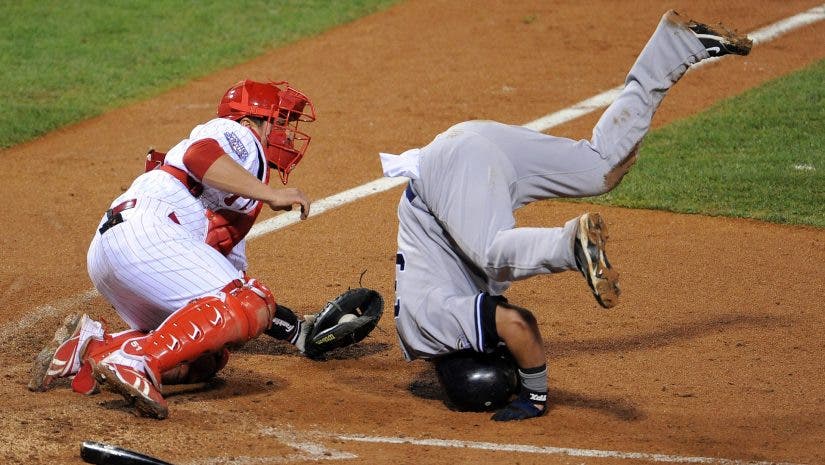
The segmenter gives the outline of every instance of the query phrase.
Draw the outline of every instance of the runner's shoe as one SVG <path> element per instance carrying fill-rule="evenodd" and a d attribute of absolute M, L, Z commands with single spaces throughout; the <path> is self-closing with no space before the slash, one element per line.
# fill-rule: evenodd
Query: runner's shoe
<path fill-rule="evenodd" d="M 738 34 L 734 31 L 730 30 L 720 23 L 713 26 L 692 20 L 685 20 L 676 12 L 672 10 L 667 13 L 668 18 L 673 22 L 680 24 L 692 31 L 706 49 L 710 57 L 718 57 L 730 54 L 741 55 L 748 55 L 753 45 L 752 40 L 746 36 Z"/>
<path fill-rule="evenodd" d="M 611 267 L 604 250 L 607 237 L 606 224 L 599 213 L 587 213 L 580 216 L 578 220 L 578 228 L 574 244 L 574 254 L 577 267 L 585 278 L 599 304 L 605 308 L 611 308 L 617 304 L 620 292 L 618 284 L 618 273 Z"/>

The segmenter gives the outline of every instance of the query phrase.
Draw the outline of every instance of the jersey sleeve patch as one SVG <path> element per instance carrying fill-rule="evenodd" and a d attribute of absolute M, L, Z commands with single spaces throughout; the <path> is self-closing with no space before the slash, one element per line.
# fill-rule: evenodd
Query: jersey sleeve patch
<path fill-rule="evenodd" d="M 238 136 L 238 135 L 233 132 L 228 131 L 223 133 L 225 138 L 226 138 L 227 142 L 232 150 L 242 162 L 246 162 L 249 154 L 246 148 L 243 143 Z"/>

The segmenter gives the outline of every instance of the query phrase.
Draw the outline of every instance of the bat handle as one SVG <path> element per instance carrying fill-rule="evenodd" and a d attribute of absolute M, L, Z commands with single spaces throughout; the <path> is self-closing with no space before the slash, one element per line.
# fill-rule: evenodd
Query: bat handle
<path fill-rule="evenodd" d="M 173 465 L 168 462 L 140 453 L 113 445 L 89 441 L 84 441 L 81 446 L 81 458 L 88 463 L 100 465 Z"/>

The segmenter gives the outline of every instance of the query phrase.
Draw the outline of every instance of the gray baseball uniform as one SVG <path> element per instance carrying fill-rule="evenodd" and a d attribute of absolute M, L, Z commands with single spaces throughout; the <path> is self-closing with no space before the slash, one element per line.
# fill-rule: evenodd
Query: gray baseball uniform
<path fill-rule="evenodd" d="M 385 176 L 408 176 L 411 180 L 398 206 L 399 227 L 396 284 L 396 327 L 406 359 L 427 358 L 462 349 L 489 351 L 496 339 L 493 317 L 494 297 L 503 294 L 513 281 L 540 274 L 576 269 L 573 251 L 576 219 L 559 228 L 516 228 L 513 210 L 537 200 L 598 195 L 613 189 L 635 159 L 636 152 L 665 93 L 692 64 L 708 57 L 706 49 L 690 31 L 663 18 L 628 74 L 623 92 L 606 110 L 594 129 L 592 139 L 577 141 L 543 134 L 521 127 L 486 121 L 464 122 L 451 127 L 423 148 L 410 150 L 398 157 L 381 154 Z"/>

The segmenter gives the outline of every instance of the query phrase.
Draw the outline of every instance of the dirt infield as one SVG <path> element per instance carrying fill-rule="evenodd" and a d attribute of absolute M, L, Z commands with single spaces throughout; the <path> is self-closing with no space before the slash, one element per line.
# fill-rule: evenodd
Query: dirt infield
<path fill-rule="evenodd" d="M 142 169 L 147 147 L 169 148 L 198 123 L 212 117 L 217 100 L 227 87 L 243 77 L 288 79 L 312 97 L 319 113 L 309 154 L 289 180 L 317 200 L 380 177 L 378 151 L 396 152 L 426 143 L 434 134 L 463 119 L 482 118 L 522 124 L 619 85 L 662 13 L 679 4 L 670 1 L 518 2 L 414 1 L 273 52 L 250 63 L 200 79 L 168 93 L 0 152 L 3 227 L 0 273 L 0 362 L 5 369 L 0 380 L 0 458 L 7 463 L 80 463 L 79 446 L 84 439 L 119 444 L 178 464 L 362 463 L 618 464 L 712 460 L 706 463 L 783 462 L 825 464 L 825 386 L 822 361 L 825 356 L 824 230 L 740 220 L 599 207 L 611 229 L 610 257 L 622 275 L 623 302 L 614 310 L 600 310 L 579 275 L 569 273 L 516 283 L 507 297 L 537 313 L 549 357 L 552 408 L 546 417 L 507 425 L 489 422 L 488 415 L 448 411 L 426 362 L 404 363 L 397 345 L 390 312 L 366 342 L 319 362 L 307 360 L 285 345 L 260 337 L 234 355 L 216 383 L 205 390 L 170 396 L 170 419 L 158 421 L 134 417 L 119 396 L 106 392 L 88 398 L 73 394 L 65 383 L 41 395 L 26 391 L 30 362 L 68 312 L 88 312 L 122 328 L 115 313 L 91 289 L 85 266 L 86 249 L 102 212 Z M 256 239 L 249 244 L 250 274 L 272 287 L 279 300 L 302 313 L 315 311 L 333 296 L 362 282 L 392 299 L 395 249 L 395 207 L 401 191 L 396 188 Z M 757 46 L 748 58 L 722 60 L 686 76 L 671 92 L 654 120 L 656 127 L 699 111 L 720 100 L 825 58 L 825 21 Z M 689 15 L 749 32 L 820 4 L 817 0 L 700 1 L 689 2 Z M 558 225 L 590 206 L 544 201 L 518 211 L 520 225 Z M 551 130 L 555 135 L 588 138 L 599 111 Z"/>

